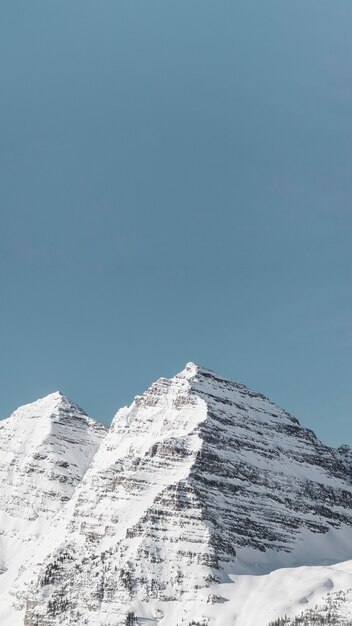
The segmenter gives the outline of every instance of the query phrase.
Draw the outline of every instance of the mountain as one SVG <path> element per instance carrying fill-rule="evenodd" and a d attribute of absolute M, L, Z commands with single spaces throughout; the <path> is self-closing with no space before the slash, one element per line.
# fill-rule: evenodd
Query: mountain
<path fill-rule="evenodd" d="M 30 467 L 23 475 L 23 508 L 19 504 L 16 484 L 8 490 L 7 510 L 26 527 L 32 511 L 48 525 L 27 552 L 5 598 L 9 626 L 126 626 L 136 624 L 155 626 L 186 626 L 193 624 L 216 626 L 264 626 L 285 614 L 292 617 L 316 606 L 330 593 L 345 593 L 344 608 L 349 602 L 348 588 L 352 586 L 352 537 L 352 453 L 347 446 L 335 450 L 322 444 L 311 430 L 302 427 L 298 420 L 263 396 L 190 362 L 184 370 L 171 379 L 161 378 L 144 393 L 117 413 L 107 434 L 68 401 L 56 396 L 59 407 L 66 406 L 66 415 L 58 418 L 61 429 L 48 439 L 29 431 L 40 457 L 35 464 L 22 440 L 13 444 L 17 455 L 13 464 L 16 468 Z M 40 414 L 39 422 L 56 421 L 55 410 L 43 408 L 54 401 L 51 395 L 37 409 L 21 408 L 22 415 Z M 0 440 L 6 449 L 18 437 L 13 415 L 6 423 L 7 441 L 0 431 Z M 57 450 L 66 454 L 61 481 L 57 473 Z M 85 420 L 84 432 L 91 443 L 83 441 L 76 420 Z M 87 446 L 90 451 L 84 464 L 82 459 Z M 10 458 L 3 463 L 3 472 L 11 463 Z M 36 496 L 31 495 L 31 485 L 36 485 Z"/>
<path fill-rule="evenodd" d="M 33 403 L 21 407 L 7 419 L 0 422 L 0 571 L 1 575 L 0 584 L 3 600 L 0 604 L 0 624 L 8 624 L 8 603 L 5 591 L 11 587 L 20 569 L 25 567 L 28 559 L 36 551 L 41 538 L 50 534 L 53 522 L 70 499 L 89 466 L 93 457 L 106 433 L 106 428 L 92 420 L 77 406 L 60 393 L 56 392 Z"/>

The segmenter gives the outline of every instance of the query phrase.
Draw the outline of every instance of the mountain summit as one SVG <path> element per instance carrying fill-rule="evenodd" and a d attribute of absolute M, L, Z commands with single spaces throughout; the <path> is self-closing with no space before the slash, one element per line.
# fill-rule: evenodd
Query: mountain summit
<path fill-rule="evenodd" d="M 239 605 L 230 620 L 229 590 L 236 575 L 242 580 L 284 567 L 321 566 L 351 558 L 352 517 L 351 453 L 349 448 L 333 449 L 323 445 L 311 430 L 303 428 L 295 418 L 262 395 L 189 362 L 183 371 L 170 379 L 161 378 L 129 406 L 118 411 L 106 436 L 101 436 L 84 477 L 77 481 L 51 536 L 27 565 L 12 588 L 18 617 L 13 617 L 15 626 L 56 626 L 82 624 L 93 626 L 121 626 L 146 623 L 163 626 L 187 626 L 192 623 L 247 626 L 247 622 L 235 621 L 235 613 L 240 614 Z M 74 439 L 67 432 L 59 436 L 72 461 L 75 457 Z M 70 427 L 76 432 L 76 415 Z"/>

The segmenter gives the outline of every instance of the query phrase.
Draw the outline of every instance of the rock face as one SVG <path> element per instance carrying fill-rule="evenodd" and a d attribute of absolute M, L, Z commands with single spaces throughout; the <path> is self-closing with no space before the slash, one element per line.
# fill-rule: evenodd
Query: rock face
<path fill-rule="evenodd" d="M 82 480 L 70 471 L 70 480 L 60 482 L 44 492 L 52 510 L 55 502 L 69 498 L 62 529 L 51 541 L 52 551 L 31 567 L 31 583 L 21 588 L 21 577 L 17 585 L 17 605 L 22 612 L 20 624 L 27 626 L 87 625 L 92 626 L 126 626 L 139 623 L 164 626 L 186 626 L 195 618 L 199 624 L 216 624 L 212 605 L 219 611 L 224 599 L 217 591 L 217 585 L 226 586 L 232 574 L 262 573 L 279 566 L 316 563 L 320 560 L 351 558 L 352 517 L 351 450 L 346 447 L 336 450 L 324 446 L 311 431 L 301 427 L 296 419 L 263 396 L 191 363 L 172 379 L 160 379 L 128 407 L 118 412 L 105 439 L 102 430 L 94 433 L 102 442 Z M 70 449 L 71 464 L 76 457 L 70 441 L 66 441 L 62 449 Z M 35 502 L 36 511 L 43 499 L 39 493 Z M 53 476 L 53 463 L 45 463 Z M 19 503 L 15 496 L 12 506 L 17 510 Z M 67 476 L 63 466 L 56 474 Z M 25 507 L 34 508 L 31 501 Z"/>
<path fill-rule="evenodd" d="M 87 416 L 79 407 L 57 392 L 45 398 L 20 408 L 0 424 L 0 592 L 10 589 L 20 569 L 25 568 L 27 561 L 37 549 L 38 544 L 42 537 L 50 534 L 53 523 L 80 483 L 106 433 L 106 429 Z M 0 604 L 0 623 L 8 625 L 10 619 L 6 598 Z"/>

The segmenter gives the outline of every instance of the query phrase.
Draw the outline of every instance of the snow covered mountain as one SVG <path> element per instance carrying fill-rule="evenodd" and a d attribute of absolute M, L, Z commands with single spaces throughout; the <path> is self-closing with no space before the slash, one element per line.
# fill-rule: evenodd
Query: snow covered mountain
<path fill-rule="evenodd" d="M 265 626 L 285 613 L 289 618 L 324 601 L 325 594 L 346 591 L 345 608 L 352 582 L 352 554 L 352 457 L 350 448 L 333 449 L 323 445 L 310 430 L 302 428 L 296 419 L 261 395 L 191 363 L 174 378 L 159 380 L 129 406 L 119 410 L 106 437 L 103 427 L 92 422 L 76 406 L 57 394 L 21 409 L 1 425 L 0 446 L 7 451 L 12 445 L 15 454 L 2 460 L 1 471 L 11 476 L 11 488 L 3 488 L 2 509 L 22 526 L 17 540 L 26 543 L 28 527 L 39 522 L 40 532 L 29 542 L 25 558 L 19 555 L 8 585 L 1 584 L 9 569 L 10 552 L 0 552 L 0 592 L 4 592 L 7 626 L 57 626 L 61 625 L 118 626 L 145 624 L 152 626 L 187 626 L 192 623 L 213 626 Z M 28 437 L 17 423 L 30 423 L 34 414 L 43 426 L 28 428 Z M 7 520 L 3 527 L 8 546 L 9 526 Z"/>
<path fill-rule="evenodd" d="M 106 433 L 106 428 L 88 417 L 79 407 L 57 392 L 45 398 L 21 407 L 0 424 L 0 591 L 2 600 L 0 604 L 0 624 L 7 624 L 9 598 L 8 593 L 20 569 L 25 567 L 27 561 L 36 550 L 41 538 L 50 534 L 53 522 L 64 506 L 69 501 L 89 466 L 93 457 Z"/>

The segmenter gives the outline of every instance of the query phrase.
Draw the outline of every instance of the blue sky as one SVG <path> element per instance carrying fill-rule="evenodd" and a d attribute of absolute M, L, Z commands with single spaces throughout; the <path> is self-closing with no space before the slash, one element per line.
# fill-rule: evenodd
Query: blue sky
<path fill-rule="evenodd" d="M 59 2 L 2 0 L 0 7 L 1 96 L 0 101 L 0 271 L 1 385 L 0 414 L 3 418 L 19 405 L 60 389 L 103 422 L 160 376 L 174 374 L 190 359 L 265 393 L 331 444 L 351 443 L 352 297 L 351 293 L 352 177 L 352 5 L 350 0 L 242 1 L 180 0 L 176 1 L 63 0 Z"/>

